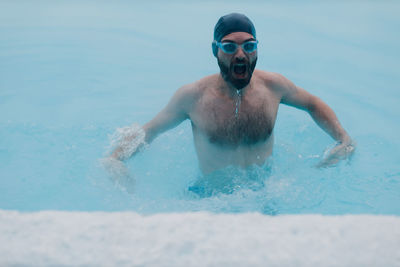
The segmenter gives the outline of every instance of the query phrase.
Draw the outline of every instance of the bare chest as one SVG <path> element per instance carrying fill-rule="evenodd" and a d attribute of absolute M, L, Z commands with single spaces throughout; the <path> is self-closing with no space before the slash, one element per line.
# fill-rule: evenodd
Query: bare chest
<path fill-rule="evenodd" d="M 220 96 L 206 96 L 197 104 L 196 113 L 192 122 L 198 130 L 205 134 L 211 143 L 226 146 L 250 145 L 266 141 L 271 136 L 274 126 L 278 107 L 278 103 L 272 94 L 265 93 L 265 94 L 251 95 L 231 98 Z"/>

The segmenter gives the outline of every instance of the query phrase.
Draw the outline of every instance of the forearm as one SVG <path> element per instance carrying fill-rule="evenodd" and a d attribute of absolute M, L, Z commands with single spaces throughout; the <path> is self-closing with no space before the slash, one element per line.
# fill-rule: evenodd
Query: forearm
<path fill-rule="evenodd" d="M 110 157 L 117 160 L 123 160 L 127 159 L 133 155 L 138 152 L 138 150 L 146 144 L 145 139 L 146 134 L 144 130 L 140 125 L 134 124 L 134 125 L 117 129 L 113 135 L 111 139 L 111 146 L 113 147 L 113 151 L 111 153 Z"/>
<path fill-rule="evenodd" d="M 145 144 L 145 132 L 141 126 L 137 124 L 133 124 L 133 125 L 117 129 L 111 138 L 111 145 L 113 149 L 109 156 L 101 160 L 101 162 L 105 169 L 106 169 L 112 180 L 130 193 L 134 192 L 135 181 L 133 177 L 129 172 L 128 167 L 124 164 L 123 160 L 127 159 L 138 152 Z"/>
<path fill-rule="evenodd" d="M 335 140 L 341 143 L 348 144 L 352 142 L 350 137 L 341 125 L 337 117 L 332 109 L 326 104 L 322 100 L 318 99 L 313 104 L 308 110 L 309 113 L 315 122 L 327 133 Z"/>
<path fill-rule="evenodd" d="M 350 137 L 341 125 L 333 110 L 319 98 L 296 86 L 285 79 L 280 88 L 282 93 L 281 103 L 293 106 L 308 112 L 317 124 L 321 128 L 335 140 L 338 142 L 321 161 L 316 167 L 325 167 L 332 166 L 341 160 L 349 157 L 354 153 L 355 147 L 355 143 Z"/>

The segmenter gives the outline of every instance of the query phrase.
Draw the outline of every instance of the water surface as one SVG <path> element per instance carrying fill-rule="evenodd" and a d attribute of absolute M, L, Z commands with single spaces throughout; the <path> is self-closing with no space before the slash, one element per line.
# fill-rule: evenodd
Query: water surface
<path fill-rule="evenodd" d="M 398 137 L 400 110 L 400 71 L 399 3 L 394 1 L 319 2 L 315 1 L 267 3 L 256 1 L 242 3 L 237 1 L 207 2 L 174 1 L 170 2 L 90 1 L 1 1 L 0 9 L 0 208 L 27 211 L 48 210 L 132 210 L 142 213 L 194 211 L 237 212 L 257 211 L 268 214 L 305 213 L 337 214 L 360 213 L 400 215 L 400 141 Z M 260 44 L 257 68 L 281 73 L 303 88 L 320 97 L 334 109 L 344 127 L 358 143 L 357 150 L 351 161 L 342 163 L 335 167 L 321 170 L 313 167 L 333 142 L 304 112 L 285 106 L 280 107 L 275 132 L 275 145 L 271 169 L 255 168 L 248 171 L 227 169 L 227 176 L 235 180 L 230 190 L 215 192 L 209 197 L 197 197 L 186 189 L 195 183 L 200 174 L 194 149 L 189 121 L 161 136 L 143 153 L 127 163 L 137 182 L 136 195 L 131 195 L 113 185 L 97 162 L 107 153 L 111 135 L 117 127 L 147 122 L 164 106 L 178 87 L 219 71 L 211 52 L 212 30 L 219 17 L 233 11 L 246 13 L 255 23 Z M 256 188 L 239 182 L 255 176 L 261 186 Z"/>

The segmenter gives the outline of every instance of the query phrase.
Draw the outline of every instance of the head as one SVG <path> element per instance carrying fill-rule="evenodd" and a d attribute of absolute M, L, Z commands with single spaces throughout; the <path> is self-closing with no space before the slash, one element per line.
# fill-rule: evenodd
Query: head
<path fill-rule="evenodd" d="M 256 47 L 256 33 L 253 23 L 244 15 L 236 13 L 232 13 L 220 18 L 214 29 L 214 40 L 212 46 L 214 56 L 217 58 L 223 79 L 229 84 L 239 90 L 242 89 L 248 85 L 251 79 L 257 60 L 257 50 L 253 48 Z"/>

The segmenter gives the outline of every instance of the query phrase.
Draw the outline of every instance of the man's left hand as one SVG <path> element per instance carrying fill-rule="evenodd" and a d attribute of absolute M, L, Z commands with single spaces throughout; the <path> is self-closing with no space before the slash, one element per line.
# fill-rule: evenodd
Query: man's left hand
<path fill-rule="evenodd" d="M 341 160 L 343 160 L 351 157 L 353 154 L 355 150 L 356 145 L 354 141 L 349 141 L 351 142 L 340 143 L 338 144 L 330 150 L 326 156 L 315 166 L 318 168 L 322 168 L 331 167 L 338 163 Z"/>

